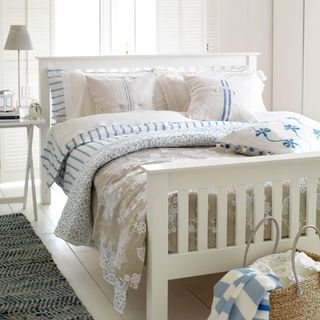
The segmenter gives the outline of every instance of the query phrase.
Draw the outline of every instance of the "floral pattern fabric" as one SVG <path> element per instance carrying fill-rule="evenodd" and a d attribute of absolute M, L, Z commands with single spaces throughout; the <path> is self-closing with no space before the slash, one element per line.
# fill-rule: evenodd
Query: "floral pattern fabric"
<path fill-rule="evenodd" d="M 124 311 L 126 291 L 128 287 L 137 288 L 143 268 L 146 232 L 145 213 L 134 208 L 133 213 L 120 215 L 125 206 L 123 201 L 117 204 L 109 202 L 105 208 L 106 212 L 105 216 L 115 220 L 113 231 L 117 233 L 116 240 L 106 243 L 105 239 L 93 237 L 95 216 L 91 214 L 91 203 L 91 189 L 93 180 L 98 169 L 116 159 L 138 151 L 153 148 L 214 146 L 218 138 L 244 125 L 240 123 L 225 123 L 221 122 L 198 128 L 193 126 L 188 129 L 184 126 L 173 126 L 170 131 L 164 126 L 163 130 L 135 133 L 129 133 L 125 131 L 116 135 L 103 137 L 101 133 L 97 134 L 97 139 L 104 139 L 103 148 L 94 152 L 80 170 L 70 192 L 69 197 L 55 232 L 57 236 L 75 245 L 91 245 L 100 248 L 101 258 L 101 263 L 106 279 L 115 286 L 115 295 L 114 308 L 120 312 Z M 75 148 L 78 140 L 88 144 L 91 140 L 86 141 L 86 137 L 93 134 L 82 134 L 80 138 L 74 138 L 65 148 L 70 150 Z M 140 261 L 139 272 L 133 272 L 130 256 L 138 256 Z M 61 167 L 54 170 L 60 180 L 66 159 L 61 160 L 58 156 L 51 157 L 59 160 Z M 136 234 L 140 235 L 140 242 L 132 237 L 128 239 L 127 235 L 135 225 Z M 56 145 L 55 150 L 66 157 L 72 155 L 72 151 L 64 153 L 64 148 Z M 128 266 L 129 270 L 126 272 L 123 266 L 124 261 L 129 261 Z M 136 194 L 137 198 L 143 197 L 143 194 Z M 121 192 L 120 184 L 116 192 Z M 50 152 L 54 154 L 53 148 Z M 122 198 L 126 198 L 125 193 Z M 124 276 L 119 276 L 119 272 Z"/>
<path fill-rule="evenodd" d="M 320 123 L 304 116 L 299 114 L 284 112 L 279 113 L 275 112 L 267 115 L 263 112 L 261 117 L 257 122 L 230 134 L 221 139 L 221 145 L 226 149 L 230 149 L 238 153 L 246 155 L 284 154 L 289 153 L 298 153 L 305 152 L 320 151 Z"/>
<path fill-rule="evenodd" d="M 240 157 L 240 155 L 228 155 L 214 147 L 218 139 L 244 125 L 219 123 L 215 126 L 187 129 L 183 127 L 149 132 L 129 133 L 124 130 L 122 134 L 104 137 L 103 147 L 93 153 L 83 165 L 71 189 L 68 200 L 55 232 L 57 236 L 76 245 L 89 245 L 97 247 L 100 252 L 100 262 L 105 279 L 114 286 L 114 308 L 121 313 L 125 308 L 127 288 L 138 288 L 141 278 L 145 261 L 147 228 L 146 213 L 146 173 L 142 171 L 140 166 L 145 164 L 174 161 L 196 161 L 203 158 Z M 169 252 L 176 252 L 178 200 L 176 192 L 169 195 Z M 193 251 L 196 247 L 197 213 L 197 192 L 190 192 L 189 197 L 190 218 L 189 223 L 189 249 Z M 216 223 L 216 196 L 215 189 L 210 189 L 209 194 L 209 247 L 215 247 Z M 228 197 L 228 245 L 234 244 L 235 206 L 235 194 L 231 187 Z M 247 193 L 247 228 L 248 234 L 253 227 L 254 197 L 253 191 L 249 189 Z M 289 193 L 288 186 L 284 186 L 283 235 L 287 235 L 288 210 Z M 265 214 L 271 213 L 271 187 L 266 185 Z M 305 216 L 305 202 L 302 182 L 301 221 Z M 90 143 L 83 134 L 79 139 L 84 143 Z M 76 148 L 76 137 L 68 147 Z M 61 178 L 63 169 L 56 171 Z M 271 230 L 266 227 L 266 238 Z M 97 139 L 102 139 L 101 134 L 97 134 Z M 72 150 L 65 155 L 72 155 Z M 57 150 L 64 149 L 60 146 Z"/>

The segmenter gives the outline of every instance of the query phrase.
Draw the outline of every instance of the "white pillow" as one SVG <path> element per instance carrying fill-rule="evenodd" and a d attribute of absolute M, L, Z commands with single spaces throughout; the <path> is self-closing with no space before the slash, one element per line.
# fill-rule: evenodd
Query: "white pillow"
<path fill-rule="evenodd" d="M 90 94 L 86 77 L 86 75 L 90 75 L 99 78 L 114 78 L 133 77 L 137 77 L 147 75 L 151 75 L 153 74 L 149 71 L 132 72 L 128 73 L 120 72 L 98 73 L 86 73 L 78 71 L 62 71 L 61 74 L 64 90 L 64 98 L 66 113 L 67 120 L 68 120 L 94 114 L 96 113 L 94 103 Z M 163 110 L 167 109 L 165 100 L 160 98 L 164 96 L 161 91 L 159 94 L 159 89 L 155 86 L 155 95 L 158 91 L 157 96 L 154 96 L 154 105 L 155 109 L 159 110 Z"/>
<path fill-rule="evenodd" d="M 96 113 L 106 113 L 121 112 L 137 110 L 153 110 L 153 102 L 154 88 L 155 76 L 152 74 L 143 76 L 126 78 L 99 78 L 91 76 L 86 76 L 87 81 L 92 99 L 93 99 Z"/>
<path fill-rule="evenodd" d="M 250 155 L 298 153 L 316 151 L 320 151 L 320 123 L 301 115 L 292 113 L 288 114 L 284 113 L 268 115 L 269 121 L 261 121 L 235 131 L 232 133 L 223 137 L 220 142 L 224 148 L 229 149 L 241 154 Z"/>
<path fill-rule="evenodd" d="M 254 101 L 252 101 L 250 108 L 254 111 L 266 111 L 262 98 L 262 94 L 264 87 L 263 81 L 266 79 L 262 71 L 250 72 L 246 69 L 233 70 L 215 71 L 210 69 L 206 71 L 183 73 L 180 72 L 181 76 L 180 77 L 178 72 L 171 71 L 158 73 L 158 79 L 169 108 L 171 111 L 185 112 L 187 111 L 191 101 L 190 93 L 190 88 L 182 76 L 184 75 L 185 79 L 196 76 L 197 77 L 209 78 L 218 80 L 222 78 L 232 82 L 240 89 L 247 91 L 247 96 L 254 95 Z M 210 117 L 207 117 L 203 120 L 214 120 Z M 243 97 L 245 92 L 241 93 Z M 201 117 L 196 119 L 202 120 Z"/>
<path fill-rule="evenodd" d="M 63 83 L 65 91 L 65 97 L 66 115 L 68 120 L 85 116 L 95 114 L 94 104 L 90 95 L 85 74 L 81 72 L 72 71 L 70 72 L 63 72 L 62 75 Z"/>
<path fill-rule="evenodd" d="M 191 102 L 188 109 L 189 116 L 194 119 L 204 120 L 227 121 L 236 121 L 249 122 L 253 121 L 252 112 L 266 111 L 262 98 L 262 94 L 264 86 L 262 82 L 254 72 L 250 74 L 234 77 L 227 77 L 219 79 L 215 78 L 192 76 L 184 76 L 191 98 Z"/>
<path fill-rule="evenodd" d="M 186 112 L 190 103 L 190 95 L 186 83 L 182 77 L 169 76 L 165 75 L 159 77 L 158 80 L 167 103 L 169 110 L 179 112 Z"/>
<path fill-rule="evenodd" d="M 155 111 L 156 110 L 169 110 L 167 101 L 163 92 L 159 79 L 155 78 L 154 89 L 153 103 Z"/>

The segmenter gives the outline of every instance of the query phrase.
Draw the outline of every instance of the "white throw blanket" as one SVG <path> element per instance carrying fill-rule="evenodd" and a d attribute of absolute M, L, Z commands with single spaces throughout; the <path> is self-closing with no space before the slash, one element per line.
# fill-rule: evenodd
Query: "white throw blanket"
<path fill-rule="evenodd" d="M 270 255 L 260 258 L 253 263 L 250 267 L 251 268 L 258 270 L 264 273 L 273 273 L 277 275 L 283 287 L 287 287 L 295 283 L 295 280 L 292 272 L 291 259 L 292 251 L 290 250 L 284 253 L 274 254 Z M 303 252 L 296 252 L 295 255 L 296 271 L 300 282 L 314 275 L 318 272 L 320 272 L 320 262 L 314 260 Z"/>
<path fill-rule="evenodd" d="M 244 268 L 240 269 L 235 269 L 228 272 L 214 287 L 214 295 L 211 314 L 207 320 L 260 320 L 269 319 L 269 296 L 271 291 L 281 286 L 278 280 L 279 280 L 273 273 L 266 274 L 254 269 L 248 268 Z"/>

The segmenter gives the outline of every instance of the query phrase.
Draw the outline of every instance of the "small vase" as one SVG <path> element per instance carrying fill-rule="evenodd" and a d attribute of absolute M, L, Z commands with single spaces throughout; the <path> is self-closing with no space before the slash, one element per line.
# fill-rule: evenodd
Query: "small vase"
<path fill-rule="evenodd" d="M 27 119 L 29 116 L 29 106 L 32 102 L 33 100 L 30 96 L 30 87 L 22 87 L 21 90 L 21 105 L 19 106 L 19 110 L 20 118 L 25 119 Z"/>

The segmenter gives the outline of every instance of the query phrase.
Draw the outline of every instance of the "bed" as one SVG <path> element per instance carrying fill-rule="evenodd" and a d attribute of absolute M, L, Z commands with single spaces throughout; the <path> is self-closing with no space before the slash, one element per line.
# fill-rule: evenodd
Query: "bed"
<path fill-rule="evenodd" d="M 123 282 L 117 282 L 120 268 L 122 277 L 134 288 L 138 285 L 144 263 L 147 271 L 147 320 L 167 319 L 168 280 L 225 271 L 241 265 L 248 233 L 253 225 L 262 219 L 266 213 L 271 214 L 283 227 L 279 250 L 288 250 L 301 224 L 316 224 L 319 207 L 319 179 L 320 152 L 315 152 L 246 157 L 215 147 L 220 138 L 244 127 L 242 122 L 218 122 L 207 120 L 203 121 L 188 119 L 183 115 L 169 111 L 143 111 L 134 113 L 124 112 L 119 119 L 107 114 L 66 121 L 67 127 L 63 122 L 50 129 L 51 117 L 48 69 L 99 70 L 126 70 L 160 67 L 199 70 L 207 66 L 218 68 L 235 67 L 256 71 L 258 54 L 254 53 L 233 54 L 166 56 L 131 56 L 39 58 L 40 101 L 47 124 L 41 131 L 41 146 L 45 153 L 45 164 L 41 172 L 41 198 L 43 203 L 50 203 L 50 191 L 48 187 L 54 181 L 63 187 L 69 198 L 56 231 L 57 235 L 77 245 L 99 245 L 102 266 L 108 271 L 108 263 L 116 258 L 122 269 L 118 266 L 115 273 L 106 272 L 105 278 L 115 286 L 115 306 L 121 313 L 125 296 Z M 271 251 L 275 234 L 273 229 L 268 226 L 256 234 L 252 250 L 252 259 Z M 314 233 L 308 232 L 301 240 L 301 244 L 305 249 L 319 251 Z M 126 264 L 134 248 L 137 271 L 126 271 Z M 135 230 L 134 244 L 128 240 L 128 225 Z M 113 255 L 106 248 L 117 241 L 117 252 Z M 288 128 L 297 136 L 296 126 L 290 124 Z M 114 218 L 111 207 L 122 213 Z M 268 138 L 268 131 L 262 131 L 261 135 Z M 292 121 L 300 121 L 291 116 L 285 116 Z M 312 128 L 314 134 L 318 134 L 318 128 Z M 281 144 L 292 143 L 291 138 Z M 190 146 L 197 148 L 192 153 Z M 111 240 L 102 242 L 111 235 Z M 126 248 L 125 254 L 119 248 Z M 282 216 L 286 209 L 286 219 Z"/>

